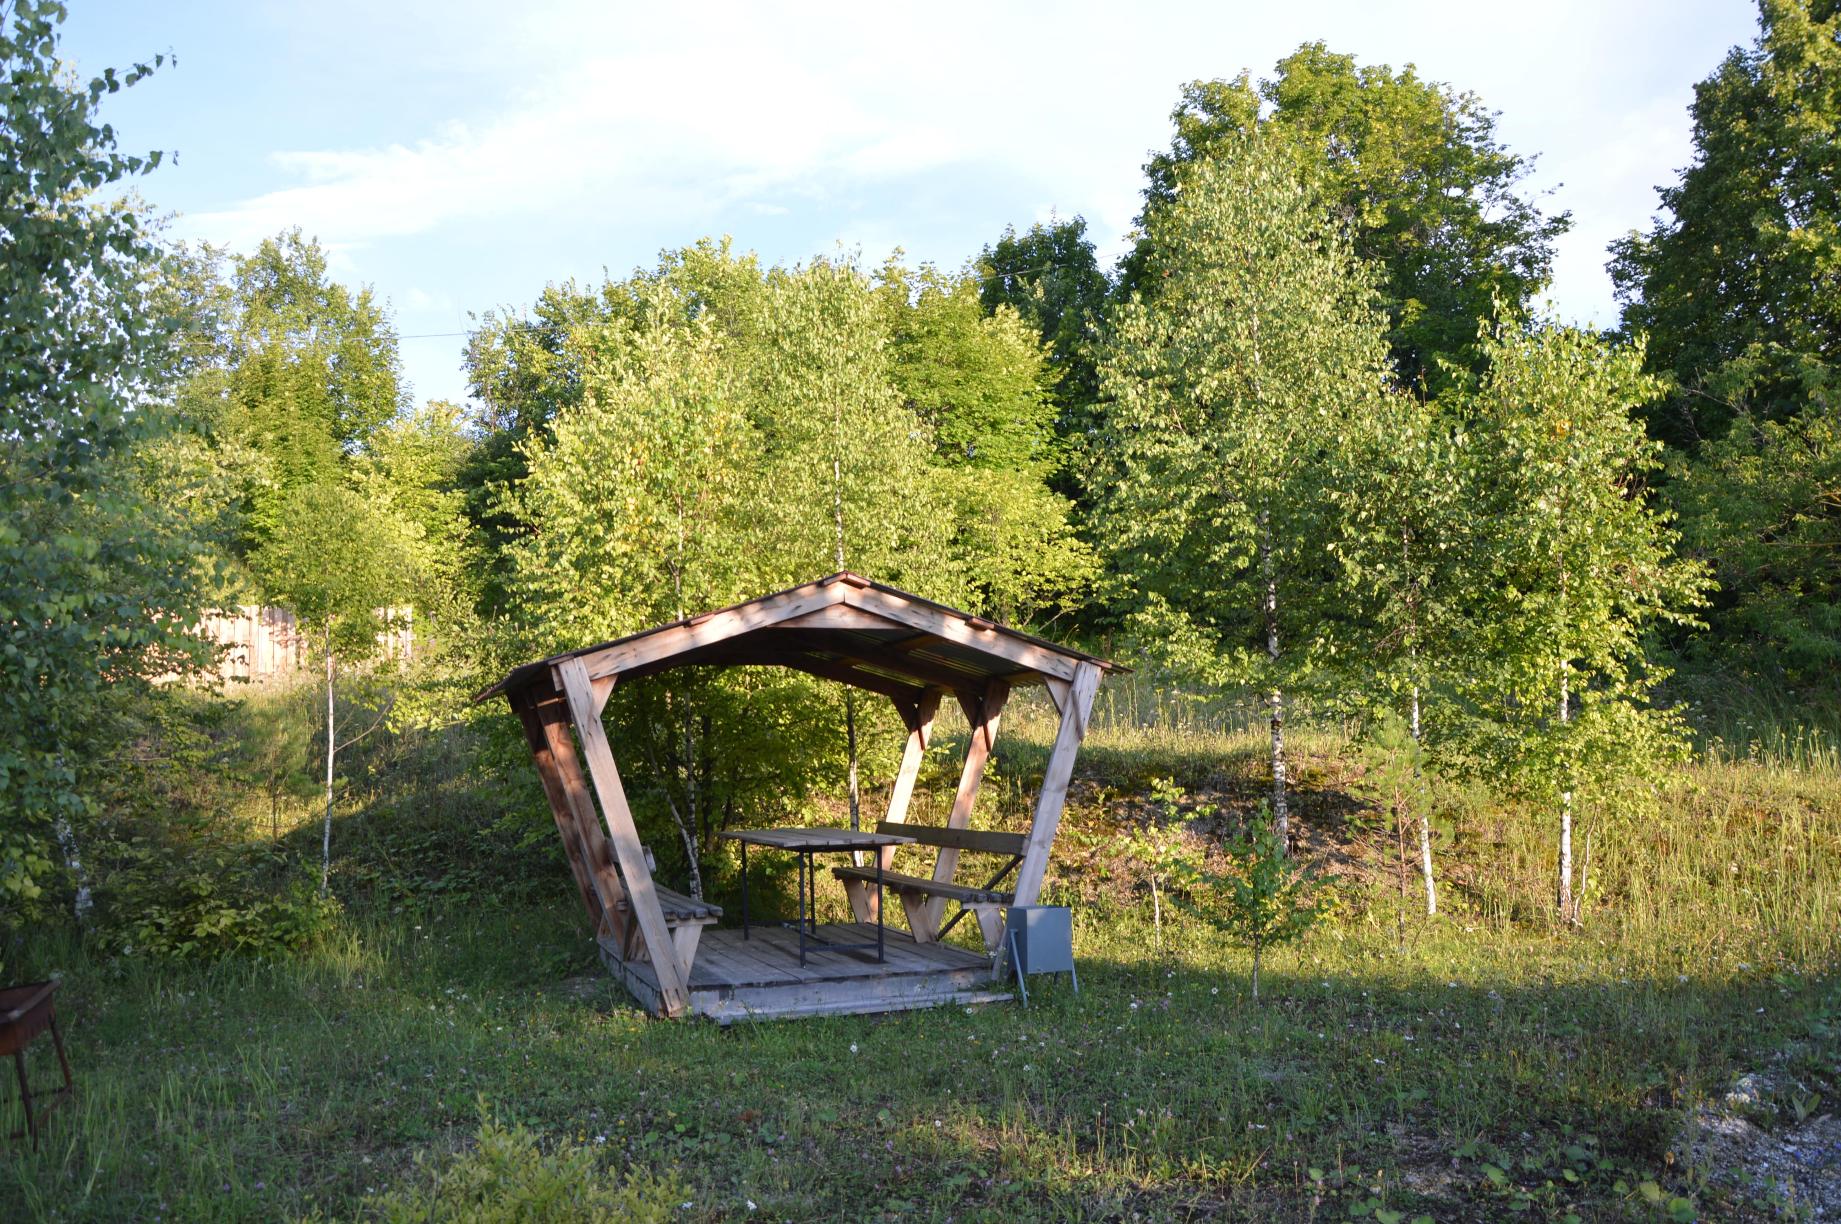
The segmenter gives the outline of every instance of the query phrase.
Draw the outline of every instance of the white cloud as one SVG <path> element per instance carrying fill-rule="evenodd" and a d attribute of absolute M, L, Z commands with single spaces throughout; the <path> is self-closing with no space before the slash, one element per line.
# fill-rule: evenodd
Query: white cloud
<path fill-rule="evenodd" d="M 762 251 L 770 260 L 830 253 L 835 238 L 873 264 L 899 244 L 914 258 L 956 265 L 1011 223 L 1083 214 L 1103 258 L 1117 257 L 1138 207 L 1144 160 L 1169 140 L 1168 115 L 1182 81 L 1251 71 L 1258 77 L 1303 41 L 1320 38 L 1368 63 L 1418 63 L 1422 75 L 1476 91 L 1503 114 L 1500 136 L 1517 152 L 1542 154 L 1536 186 L 1563 183 L 1545 205 L 1573 210 L 1576 229 L 1560 243 L 1553 295 L 1563 315 L 1609 322 L 1613 316 L 1603 245 L 1653 212 L 1653 189 L 1686 160 L 1687 91 L 1756 20 L 1747 0 L 1633 0 L 1627 6 L 1560 0 L 1547 8 L 1337 0 L 1279 6 L 1069 3 L 1059 6 L 932 0 L 926 5 L 709 3 L 685 6 L 582 0 L 542 2 L 326 0 L 330 8 L 274 10 L 327 56 L 331 30 L 351 31 L 378 103 L 364 142 L 271 152 L 266 189 L 182 219 L 184 234 L 242 246 L 295 224 L 323 240 L 344 276 L 351 267 L 421 289 L 379 287 L 407 309 L 429 315 L 523 296 L 544 282 L 728 230 L 749 248 L 765 238 L 799 246 Z M 390 99 L 433 82 L 439 95 L 461 98 L 443 123 L 394 118 Z M 546 264 L 513 266 L 480 241 L 494 230 L 544 236 Z M 424 379 L 434 391 L 456 378 L 431 356 Z"/>

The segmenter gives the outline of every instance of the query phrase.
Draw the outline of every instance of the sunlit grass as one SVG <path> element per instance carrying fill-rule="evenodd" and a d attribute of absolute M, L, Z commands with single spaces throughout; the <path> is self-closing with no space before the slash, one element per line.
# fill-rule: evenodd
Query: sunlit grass
<path fill-rule="evenodd" d="M 1338 729 L 1296 731 L 1300 819 L 1345 857 L 1333 920 L 1267 965 L 1268 1004 L 1248 1001 L 1245 955 L 1179 918 L 1154 939 L 1148 901 L 1110 845 L 1142 808 L 1148 780 L 1166 776 L 1231 813 L 1250 809 L 1265 788 L 1260 728 L 1096 721 L 1069 812 L 1049 896 L 1076 904 L 1082 993 L 1044 981 L 1034 1005 L 736 1027 L 651 1022 L 631 1007 L 597 967 L 558 865 L 550 901 L 515 909 L 465 902 L 348 913 L 335 935 L 296 961 L 177 967 L 95 958 L 67 934 L 50 933 L 28 948 L 29 970 L 59 972 L 80 1093 L 37 1152 L 13 1149 L 0 1165 L 0 1218 L 235 1218 L 364 1215 L 371 1195 L 418 1184 L 426 1163 L 474 1142 L 481 1101 L 540 1136 L 592 1149 L 610 1180 L 636 1170 L 680 1178 L 690 1219 L 785 1219 L 1348 1218 L 1387 1210 L 1445 1218 L 1663 1218 L 1676 1197 L 1707 1219 L 1774 1210 L 1771 1190 L 1746 1196 L 1700 1182 L 1674 1159 L 1681 1117 L 1744 1072 L 1786 1064 L 1833 1107 L 1841 996 L 1834 974 L 1841 903 L 1841 778 L 1768 760 L 1703 759 L 1666 784 L 1661 817 L 1642 825 L 1591 812 L 1595 884 L 1583 934 L 1548 923 L 1549 820 L 1459 789 L 1439 796 L 1456 834 L 1440 846 L 1446 913 L 1429 923 L 1397 899 L 1389 842 L 1348 795 L 1358 769 Z M 1008 712 L 983 820 L 1012 823 L 1024 815 L 1050 723 L 1024 694 Z M 916 804 L 943 815 L 954 771 L 928 776 Z"/>

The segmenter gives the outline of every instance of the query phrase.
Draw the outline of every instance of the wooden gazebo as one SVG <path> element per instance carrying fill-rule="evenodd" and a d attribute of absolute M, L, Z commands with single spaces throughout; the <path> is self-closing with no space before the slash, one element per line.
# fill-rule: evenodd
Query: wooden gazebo
<path fill-rule="evenodd" d="M 661 1015 L 704 1014 L 718 1019 L 885 1010 L 992 999 L 1003 907 L 1036 902 L 1099 680 L 1109 662 L 843 571 L 806 585 L 518 667 L 475 699 L 504 694 L 523 725 L 582 902 L 596 928 L 603 959 L 641 1003 Z M 949 694 L 960 703 L 973 730 L 947 825 L 925 831 L 924 844 L 937 849 L 931 877 L 890 875 L 910 930 L 889 929 L 885 961 L 843 954 L 814 957 L 806 968 L 796 964 L 779 933 L 755 928 L 750 942 L 715 926 L 721 911 L 656 884 L 624 791 L 601 715 L 615 684 L 686 666 L 781 666 L 879 694 L 895 704 L 908 736 L 884 821 L 921 834 L 907 819 L 909 802 L 941 699 Z M 968 827 L 1005 701 L 1014 686 L 1041 683 L 1061 717 L 1028 832 L 1021 834 L 983 833 Z M 942 910 L 950 899 L 978 917 L 988 948 L 985 956 L 940 941 Z M 954 882 L 962 852 L 1008 856 L 1009 865 L 981 886 Z M 859 925 L 877 920 L 877 897 L 855 869 L 840 868 Z M 998 886 L 1011 869 L 1013 885 Z"/>

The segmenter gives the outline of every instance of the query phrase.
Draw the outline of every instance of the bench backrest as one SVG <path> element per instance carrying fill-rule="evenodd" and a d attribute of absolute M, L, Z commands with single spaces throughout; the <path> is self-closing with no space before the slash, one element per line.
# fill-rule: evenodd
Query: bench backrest
<path fill-rule="evenodd" d="M 876 828 L 879 833 L 899 835 L 913 838 L 917 843 L 938 847 L 1019 857 L 1023 855 L 1026 838 L 1024 834 L 987 831 L 925 825 L 914 823 L 881 821 Z"/>

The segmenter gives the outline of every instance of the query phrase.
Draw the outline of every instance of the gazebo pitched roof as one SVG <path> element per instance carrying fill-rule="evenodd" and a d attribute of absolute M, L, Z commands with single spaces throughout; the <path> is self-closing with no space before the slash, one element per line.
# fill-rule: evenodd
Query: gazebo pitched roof
<path fill-rule="evenodd" d="M 637 678 L 685 666 L 782 666 L 885 694 L 903 705 L 918 701 L 928 687 L 977 694 L 994 678 L 1017 684 L 1042 683 L 1057 691 L 1073 679 L 1079 662 L 1117 671 L 1117 664 L 845 571 L 813 582 L 619 638 L 521 665 L 475 697 L 476 702 L 538 685 L 548 692 L 554 668 L 568 660 L 580 660 L 593 681 Z"/>

